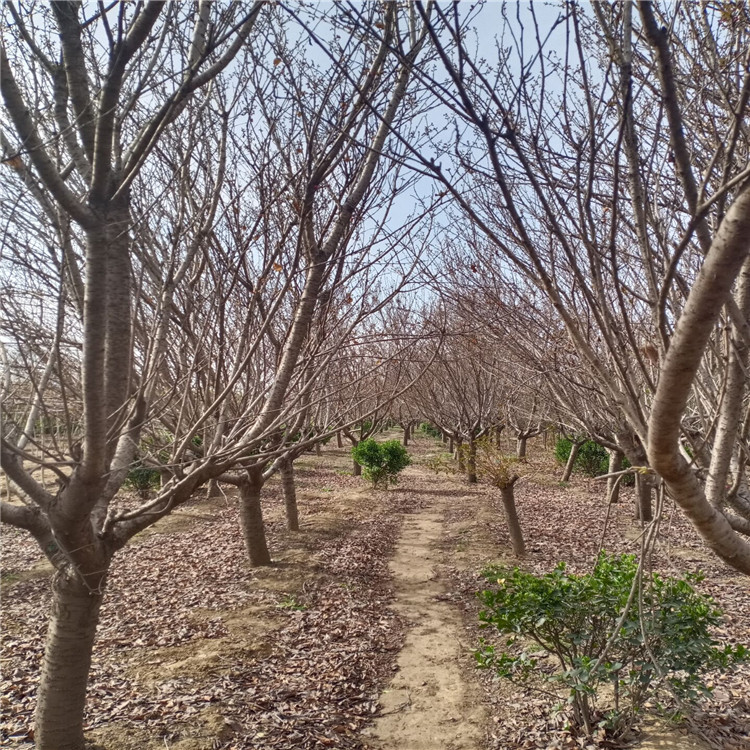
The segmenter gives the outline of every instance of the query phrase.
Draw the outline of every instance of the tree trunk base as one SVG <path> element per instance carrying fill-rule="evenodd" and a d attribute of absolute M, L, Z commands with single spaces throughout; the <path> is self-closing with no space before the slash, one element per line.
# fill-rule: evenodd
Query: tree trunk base
<path fill-rule="evenodd" d="M 53 577 L 53 608 L 48 630 L 37 700 L 35 723 L 36 750 L 82 750 L 84 746 L 83 719 L 93 646 L 103 593 L 92 594 L 83 583 L 60 570 Z"/>

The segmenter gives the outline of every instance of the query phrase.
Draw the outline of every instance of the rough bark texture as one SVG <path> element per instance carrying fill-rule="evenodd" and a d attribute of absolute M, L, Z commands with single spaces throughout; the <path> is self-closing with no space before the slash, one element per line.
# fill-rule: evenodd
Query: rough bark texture
<path fill-rule="evenodd" d="M 352 471 L 353 476 L 361 476 L 362 470 L 362 468 L 360 464 L 355 461 L 353 461 L 353 473 Z"/>
<path fill-rule="evenodd" d="M 410 437 L 410 428 L 408 424 L 405 428 L 404 426 L 403 435 L 403 444 L 404 446 L 408 446 Z"/>
<path fill-rule="evenodd" d="M 337 447 L 338 449 L 342 449 L 344 447 L 342 439 L 341 431 L 337 431 L 336 436 L 337 443 Z"/>
<path fill-rule="evenodd" d="M 214 479 L 209 481 L 207 488 L 207 498 L 211 499 L 212 498 L 219 497 L 221 494 L 221 490 L 218 481 Z"/>
<path fill-rule="evenodd" d="M 287 458 L 280 462 L 280 469 L 281 481 L 285 504 L 285 510 L 287 527 L 289 531 L 299 531 L 299 522 L 293 464 L 292 460 Z"/>
<path fill-rule="evenodd" d="M 45 653 L 37 699 L 35 733 L 37 750 L 81 750 L 84 746 L 82 719 L 86 698 L 86 690 L 95 634 L 102 600 L 102 585 L 94 594 L 78 579 L 59 571 L 53 578 L 53 608 L 46 639 Z"/>
<path fill-rule="evenodd" d="M 508 486 L 501 489 L 501 493 L 504 510 L 506 517 L 513 552 L 516 557 L 521 558 L 525 556 L 525 544 L 515 504 L 514 489 L 515 481 Z"/>
<path fill-rule="evenodd" d="M 247 472 L 247 479 L 240 484 L 240 523 L 251 567 L 257 567 L 271 564 L 271 559 L 267 544 L 261 506 L 261 493 L 264 482 L 261 471 L 253 470 Z"/>

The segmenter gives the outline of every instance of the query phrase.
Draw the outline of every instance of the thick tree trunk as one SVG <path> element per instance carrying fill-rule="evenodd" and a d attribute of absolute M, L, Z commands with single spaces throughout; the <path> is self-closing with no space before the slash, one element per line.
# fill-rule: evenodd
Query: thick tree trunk
<path fill-rule="evenodd" d="M 624 455 L 622 451 L 609 449 L 609 456 L 608 473 L 612 474 L 622 470 Z M 617 481 L 619 477 L 609 477 L 607 485 L 607 495 L 609 503 L 619 503 L 620 488 L 623 480 Z"/>
<path fill-rule="evenodd" d="M 261 493 L 264 482 L 261 470 L 255 470 L 246 471 L 247 477 L 240 485 L 240 523 L 251 567 L 257 567 L 271 564 L 271 559 L 267 544 L 261 506 Z"/>
<path fill-rule="evenodd" d="M 512 546 L 513 552 L 516 557 L 521 558 L 525 556 L 525 545 L 523 535 L 517 513 L 514 494 L 514 482 L 508 486 L 501 489 L 502 500 Z"/>
<path fill-rule="evenodd" d="M 84 746 L 83 733 L 83 718 L 93 645 L 102 600 L 103 583 L 95 595 L 77 578 L 72 578 L 63 572 L 57 572 L 52 580 L 53 602 L 52 613 L 47 633 L 45 651 L 37 699 L 35 722 L 35 738 L 37 750 L 82 750 Z"/>
<path fill-rule="evenodd" d="M 527 437 L 523 435 L 518 435 L 517 438 L 516 450 L 517 458 L 522 459 L 526 459 L 527 443 Z"/>
<path fill-rule="evenodd" d="M 318 443 L 315 443 L 315 450 L 316 456 L 321 456 L 322 454 L 321 446 L 320 442 L 316 442 Z"/>
<path fill-rule="evenodd" d="M 342 436 L 340 431 L 336 431 L 337 448 L 339 449 L 343 449 L 344 445 L 343 446 Z"/>
<path fill-rule="evenodd" d="M 467 470 L 467 479 L 470 484 L 477 483 L 476 458 L 477 453 L 476 442 L 472 437 L 469 442 L 468 447 L 466 472 Z"/>
<path fill-rule="evenodd" d="M 562 476 L 561 481 L 565 482 L 569 481 L 572 474 L 574 465 L 580 448 L 583 443 L 574 442 L 571 446 L 571 451 Z"/>
<path fill-rule="evenodd" d="M 287 528 L 290 531 L 299 531 L 299 522 L 294 475 L 293 461 L 287 457 L 280 462 L 280 470 L 282 489 L 284 497 Z"/>
<path fill-rule="evenodd" d="M 636 519 L 644 523 L 650 522 L 653 518 L 652 501 L 652 485 L 641 475 L 636 473 Z"/>
<path fill-rule="evenodd" d="M 207 488 L 207 498 L 210 499 L 221 496 L 221 492 L 218 481 L 214 479 L 209 481 Z"/>
<path fill-rule="evenodd" d="M 410 437 L 410 426 L 406 425 L 403 430 L 403 444 L 404 446 L 408 446 Z"/>
<path fill-rule="evenodd" d="M 355 461 L 353 461 L 353 470 L 352 472 L 353 476 L 361 476 L 362 472 L 362 468 L 360 464 Z"/>

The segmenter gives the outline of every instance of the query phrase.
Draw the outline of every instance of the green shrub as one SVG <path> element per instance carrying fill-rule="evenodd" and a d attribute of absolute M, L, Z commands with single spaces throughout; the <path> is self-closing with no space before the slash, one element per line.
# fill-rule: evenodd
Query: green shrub
<path fill-rule="evenodd" d="M 691 585 L 701 577 L 664 578 L 656 574 L 643 574 L 642 589 L 643 612 L 639 612 L 636 596 L 618 629 L 639 569 L 633 555 L 609 556 L 602 552 L 591 575 L 571 575 L 562 562 L 550 573 L 540 576 L 519 570 L 487 569 L 483 574 L 495 587 L 478 594 L 486 609 L 479 614 L 483 625 L 512 636 L 506 642 L 510 647 L 518 637 L 534 642 L 534 649 L 555 655 L 558 669 L 546 677 L 566 687 L 572 709 L 571 728 L 591 738 L 594 731 L 604 729 L 613 739 L 627 733 L 648 698 L 667 686 L 684 701 L 694 700 L 699 694 L 709 692 L 701 676 L 708 670 L 725 668 L 747 657 L 744 646 L 720 645 L 710 633 L 720 622 L 721 613 L 710 598 L 696 592 Z M 536 674 L 537 654 L 498 652 L 484 641 L 476 656 L 480 666 L 493 669 L 502 677 L 523 681 Z M 606 683 L 612 686 L 608 706 L 602 698 L 600 687 Z"/>
<path fill-rule="evenodd" d="M 442 436 L 439 430 L 431 424 L 426 422 L 422 422 L 419 427 L 420 431 L 426 436 L 440 439 L 443 437 Z"/>
<path fill-rule="evenodd" d="M 398 440 L 392 440 L 379 443 L 371 438 L 362 441 L 352 448 L 352 458 L 363 467 L 363 476 L 372 482 L 374 487 L 382 485 L 387 488 L 389 482 L 397 484 L 397 474 L 411 463 L 408 453 Z"/>
<path fill-rule="evenodd" d="M 149 490 L 160 487 L 161 476 L 159 471 L 155 468 L 144 466 L 140 461 L 136 461 L 132 466 L 128 472 L 124 485 L 136 491 L 143 497 L 148 497 Z"/>
<path fill-rule="evenodd" d="M 609 455 L 606 448 L 594 441 L 588 439 L 580 446 L 573 469 L 591 477 L 601 476 L 607 474 L 609 470 Z M 566 438 L 560 438 L 556 442 L 554 451 L 556 460 L 563 465 L 567 463 L 572 447 L 572 441 Z M 622 483 L 629 486 L 634 485 L 634 475 L 628 475 L 623 478 Z M 622 469 L 630 468 L 631 463 L 624 457 Z"/>

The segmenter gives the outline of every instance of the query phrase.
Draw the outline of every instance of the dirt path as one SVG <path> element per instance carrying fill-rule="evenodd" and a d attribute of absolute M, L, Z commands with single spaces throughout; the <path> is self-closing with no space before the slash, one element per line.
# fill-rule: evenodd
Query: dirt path
<path fill-rule="evenodd" d="M 390 566 L 393 573 L 396 596 L 394 609 L 412 625 L 397 661 L 397 673 L 380 698 L 381 714 L 368 732 L 368 740 L 373 747 L 385 750 L 478 750 L 482 747 L 486 716 L 478 690 L 465 675 L 472 664 L 468 646 L 464 642 L 461 612 L 449 601 L 440 597 L 447 591 L 436 575 L 435 568 L 441 562 L 440 543 L 443 530 L 443 514 L 447 501 L 456 501 L 455 492 L 442 492 L 433 474 L 428 480 L 423 470 L 415 468 L 410 471 L 411 486 L 425 498 L 416 512 L 405 517 L 401 536 Z"/>

